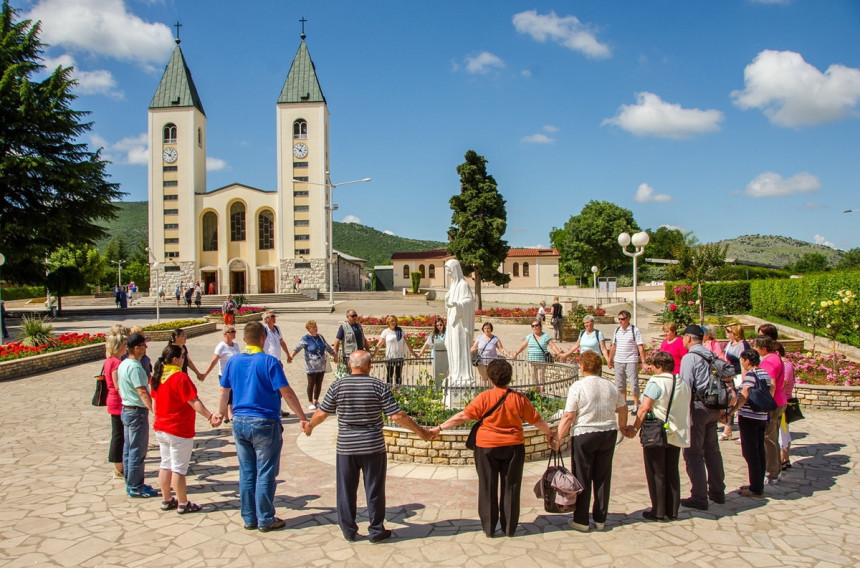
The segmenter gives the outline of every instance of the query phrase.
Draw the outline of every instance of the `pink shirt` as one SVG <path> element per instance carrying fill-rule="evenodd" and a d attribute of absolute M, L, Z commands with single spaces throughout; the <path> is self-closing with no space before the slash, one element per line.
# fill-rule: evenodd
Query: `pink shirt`
<path fill-rule="evenodd" d="M 676 374 L 680 373 L 681 358 L 687 353 L 687 349 L 683 345 L 683 341 L 681 337 L 676 337 L 673 341 L 669 342 L 668 338 L 663 340 L 660 350 L 670 353 L 673 357 L 674 361 L 674 368 L 673 373 Z"/>
<path fill-rule="evenodd" d="M 783 360 L 784 372 L 784 379 L 783 392 L 785 393 L 786 399 L 793 398 L 793 390 L 795 383 L 795 370 L 793 362 L 787 360 Z"/>
<path fill-rule="evenodd" d="M 109 357 L 105 359 L 104 368 L 104 373 L 108 391 L 106 402 L 107 412 L 112 415 L 120 415 L 122 410 L 122 402 L 118 391 L 114 383 L 112 375 L 117 369 L 121 362 L 117 357 Z"/>
<path fill-rule="evenodd" d="M 784 406 L 787 402 L 787 397 L 784 391 L 784 387 L 785 375 L 783 362 L 777 353 L 768 353 L 761 361 L 760 367 L 765 370 L 772 380 L 775 387 L 774 395 L 773 396 L 777 406 Z"/>
<path fill-rule="evenodd" d="M 719 340 L 714 339 L 709 342 L 705 346 L 718 358 L 725 360 L 726 358 L 721 344 Z"/>

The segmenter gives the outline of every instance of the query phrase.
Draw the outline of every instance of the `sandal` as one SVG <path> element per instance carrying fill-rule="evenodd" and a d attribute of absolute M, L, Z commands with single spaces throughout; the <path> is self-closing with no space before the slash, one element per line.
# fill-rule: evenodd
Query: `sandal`
<path fill-rule="evenodd" d="M 175 509 L 178 507 L 178 501 L 174 498 L 172 498 L 168 501 L 162 501 L 161 506 L 161 510 L 164 511 Z"/>
<path fill-rule="evenodd" d="M 201 511 L 202 507 L 198 504 L 193 503 L 189 501 L 185 502 L 187 503 L 182 504 L 178 504 L 177 509 L 177 514 L 183 514 L 197 512 Z"/>
<path fill-rule="evenodd" d="M 726 441 L 731 440 L 733 435 L 731 433 L 727 435 L 725 433 L 721 433 L 719 436 L 719 440 L 722 441 Z"/>
<path fill-rule="evenodd" d="M 781 467 L 782 470 L 785 471 L 791 468 L 792 466 L 791 462 L 788 460 L 786 460 L 782 462 Z"/>

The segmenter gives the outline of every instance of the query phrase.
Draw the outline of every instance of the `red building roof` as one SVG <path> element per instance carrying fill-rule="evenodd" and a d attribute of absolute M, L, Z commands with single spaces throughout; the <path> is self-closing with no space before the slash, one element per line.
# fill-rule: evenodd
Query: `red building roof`
<path fill-rule="evenodd" d="M 508 257 L 527 257 L 550 256 L 548 257 L 561 256 L 557 249 L 551 248 L 511 248 L 508 253 Z"/>
<path fill-rule="evenodd" d="M 439 259 L 451 257 L 446 251 L 445 249 L 435 249 L 435 250 L 416 252 L 399 252 L 391 254 L 391 260 L 412 259 L 432 259 L 439 258 Z"/>

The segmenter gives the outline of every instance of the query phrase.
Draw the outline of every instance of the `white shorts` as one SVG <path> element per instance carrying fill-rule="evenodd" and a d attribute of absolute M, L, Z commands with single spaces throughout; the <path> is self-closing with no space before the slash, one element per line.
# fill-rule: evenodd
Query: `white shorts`
<path fill-rule="evenodd" d="M 156 431 L 156 438 L 159 443 L 161 460 L 160 469 L 165 469 L 181 475 L 185 475 L 188 469 L 193 449 L 193 438 L 183 438 L 171 435 L 164 432 Z"/>

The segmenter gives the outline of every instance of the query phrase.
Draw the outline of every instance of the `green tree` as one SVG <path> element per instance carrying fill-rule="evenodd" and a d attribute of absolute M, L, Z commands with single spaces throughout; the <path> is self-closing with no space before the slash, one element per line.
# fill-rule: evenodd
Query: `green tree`
<path fill-rule="evenodd" d="M 685 244 L 677 246 L 672 252 L 679 264 L 669 265 L 669 273 L 671 277 L 676 279 L 681 278 L 696 282 L 698 295 L 699 319 L 700 324 L 704 324 L 704 313 L 705 309 L 702 292 L 702 283 L 714 278 L 725 264 L 725 261 L 728 245 L 708 244 L 692 246 Z"/>
<path fill-rule="evenodd" d="M 571 217 L 562 228 L 553 228 L 550 235 L 553 246 L 558 249 L 561 257 L 560 262 L 564 274 L 574 276 L 587 276 L 591 274 L 591 266 L 597 266 L 600 273 L 626 266 L 630 259 L 624 255 L 617 239 L 622 232 L 635 233 L 640 231 L 631 211 L 610 202 L 592 200 L 584 206 L 579 215 Z"/>
<path fill-rule="evenodd" d="M 61 266 L 74 266 L 78 268 L 84 280 L 85 284 L 96 285 L 100 283 L 104 277 L 107 270 L 107 262 L 95 246 L 87 244 L 78 246 L 72 245 L 59 247 L 49 255 L 47 265 L 51 269 L 55 269 Z"/>
<path fill-rule="evenodd" d="M 646 231 L 649 235 L 648 251 L 646 256 L 650 258 L 661 259 L 674 259 L 672 250 L 676 247 L 685 243 L 689 244 L 687 235 L 678 229 L 661 226 L 656 231 L 649 229 Z"/>
<path fill-rule="evenodd" d="M 4 194 L 0 204 L 0 248 L 6 256 L 3 276 L 15 282 L 40 282 L 44 280 L 44 260 L 49 252 L 63 244 L 91 244 L 106 233 L 95 221 L 114 218 L 116 207 L 110 202 L 122 195 L 116 184 L 107 182 L 106 163 L 100 159 L 100 151 L 92 152 L 78 140 L 92 128 L 92 123 L 82 122 L 87 113 L 71 109 L 75 97 L 70 90 L 75 83 L 71 76 L 71 68 L 59 66 L 42 81 L 31 80 L 46 70 L 40 62 L 44 47 L 39 39 L 40 25 L 29 20 L 15 21 L 17 12 L 4 0 L 0 17 L 0 169 Z"/>
<path fill-rule="evenodd" d="M 62 315 L 62 297 L 68 295 L 72 292 L 81 288 L 85 285 L 84 279 L 79 269 L 75 266 L 64 265 L 57 268 L 47 274 L 46 281 L 49 291 L 57 296 L 57 314 Z"/>
<path fill-rule="evenodd" d="M 829 269 L 829 264 L 826 256 L 820 253 L 804 253 L 802 257 L 795 263 L 793 271 L 800 274 L 806 274 L 825 271 Z"/>
<path fill-rule="evenodd" d="M 449 243 L 446 251 L 458 259 L 465 275 L 474 274 L 477 308 L 482 310 L 481 282 L 486 280 L 500 286 L 510 282 L 510 275 L 499 272 L 498 267 L 505 259 L 510 248 L 503 238 L 506 228 L 506 214 L 505 201 L 498 191 L 496 182 L 486 169 L 487 160 L 471 149 L 465 153 L 465 162 L 456 167 L 461 181 L 460 193 L 452 196 L 449 202 L 452 210 L 452 225 L 448 231 Z"/>
<path fill-rule="evenodd" d="M 844 254 L 840 260 L 837 267 L 841 270 L 860 267 L 860 248 L 853 248 L 844 253 Z"/>

